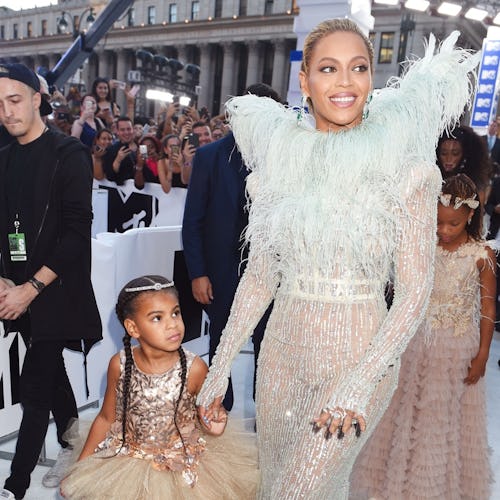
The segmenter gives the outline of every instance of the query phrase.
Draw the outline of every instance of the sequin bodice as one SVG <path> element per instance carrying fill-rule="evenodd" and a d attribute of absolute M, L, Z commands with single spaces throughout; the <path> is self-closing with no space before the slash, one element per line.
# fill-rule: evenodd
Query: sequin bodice
<path fill-rule="evenodd" d="M 477 332 L 480 318 L 480 289 L 479 270 L 477 265 L 478 259 L 489 259 L 483 242 L 472 241 L 461 246 L 456 251 L 450 252 L 438 246 L 435 263 L 435 278 L 429 306 L 426 315 L 426 322 L 431 331 L 447 328 L 455 328 L 455 336 L 461 336 L 469 332 Z M 450 282 L 451 275 L 454 281 Z"/>
<path fill-rule="evenodd" d="M 177 426 L 182 434 L 184 447 L 174 422 L 175 407 L 181 385 L 181 367 L 179 361 L 164 374 L 147 374 L 138 369 L 134 361 L 131 372 L 126 427 L 126 444 L 119 453 L 152 461 L 153 467 L 159 470 L 167 469 L 181 472 L 189 485 L 196 481 L 196 465 L 205 447 L 205 442 L 199 430 L 194 399 L 185 386 L 176 415 Z M 98 446 L 102 449 L 110 449 L 115 451 L 121 447 L 121 440 L 123 405 L 123 385 L 125 356 L 123 350 L 120 355 L 122 369 L 117 389 L 116 410 L 116 419 L 105 441 Z M 196 355 L 186 350 L 187 374 Z"/>

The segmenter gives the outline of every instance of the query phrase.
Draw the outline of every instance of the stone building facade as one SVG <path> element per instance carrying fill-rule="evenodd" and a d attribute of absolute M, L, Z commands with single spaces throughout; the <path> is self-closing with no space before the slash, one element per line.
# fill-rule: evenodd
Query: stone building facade
<path fill-rule="evenodd" d="M 290 68 L 290 53 L 296 49 L 297 38 L 294 32 L 294 20 L 298 11 L 297 2 L 292 0 L 137 0 L 100 42 L 72 81 L 88 87 L 97 75 L 127 81 L 128 71 L 142 68 L 136 54 L 138 49 L 200 66 L 197 107 L 206 106 L 213 113 L 219 112 L 228 96 L 240 93 L 247 85 L 260 81 L 270 84 L 283 96 L 287 96 Z M 90 12 L 96 16 L 105 8 L 107 2 L 100 0 L 59 0 L 58 4 L 47 7 L 17 11 L 0 7 L 0 61 L 18 60 L 34 68 L 41 67 L 53 68 L 73 41 L 71 30 L 84 31 L 87 18 Z M 454 29 L 462 30 L 462 45 L 473 48 L 480 48 L 486 30 L 480 24 L 465 20 L 406 13 L 401 7 L 391 8 L 374 5 L 371 12 L 375 19 L 374 30 L 370 33 L 375 49 L 375 87 L 383 86 L 389 77 L 398 74 L 399 61 L 413 55 L 421 55 L 423 48 L 422 39 L 432 31 L 441 39 Z M 60 22 L 63 16 L 69 26 L 70 33 L 61 33 Z M 178 76 L 186 77 L 182 70 Z"/>

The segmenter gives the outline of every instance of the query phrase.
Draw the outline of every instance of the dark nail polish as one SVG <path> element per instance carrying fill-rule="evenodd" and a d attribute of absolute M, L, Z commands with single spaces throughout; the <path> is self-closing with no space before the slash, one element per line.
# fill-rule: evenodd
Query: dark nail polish
<path fill-rule="evenodd" d="M 329 440 L 332 436 L 332 434 L 329 429 L 328 427 L 325 433 L 325 440 Z"/>
<path fill-rule="evenodd" d="M 341 426 L 338 427 L 337 437 L 339 440 L 343 438 L 344 437 L 344 433 Z"/>
<path fill-rule="evenodd" d="M 355 433 L 356 437 L 358 437 L 359 438 L 361 434 L 361 429 L 359 423 L 357 423 L 354 425 L 355 429 Z"/>
<path fill-rule="evenodd" d="M 321 426 L 317 423 L 313 423 L 313 429 L 312 429 L 315 434 L 319 432 L 321 430 Z"/>

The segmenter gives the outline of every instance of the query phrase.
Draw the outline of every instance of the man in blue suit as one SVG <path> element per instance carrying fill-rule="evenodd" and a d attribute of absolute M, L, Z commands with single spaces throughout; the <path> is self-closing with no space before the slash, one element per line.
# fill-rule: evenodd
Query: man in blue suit
<path fill-rule="evenodd" d="M 248 222 L 248 216 L 244 208 L 246 204 L 245 181 L 248 171 L 243 163 L 232 133 L 221 139 L 198 149 L 193 160 L 193 167 L 186 201 L 182 232 L 184 253 L 194 298 L 204 306 L 210 319 L 210 329 L 209 360 L 213 357 L 229 315 L 232 302 L 244 267 L 241 263 L 245 260 L 248 249 L 242 249 L 241 234 Z M 281 103 L 277 93 L 266 84 L 253 84 L 244 91 L 259 96 L 270 97 Z M 260 345 L 270 310 L 268 310 L 254 331 L 253 338 L 256 368 Z M 231 410 L 233 403 L 233 394 L 231 381 L 223 403 L 227 410 Z"/>

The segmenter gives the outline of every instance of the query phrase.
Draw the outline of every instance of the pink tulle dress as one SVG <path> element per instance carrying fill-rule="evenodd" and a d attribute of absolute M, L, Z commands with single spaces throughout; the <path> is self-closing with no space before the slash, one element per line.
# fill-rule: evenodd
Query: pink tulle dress
<path fill-rule="evenodd" d="M 491 265 L 484 243 L 470 241 L 452 252 L 437 247 L 434 285 L 425 320 L 402 357 L 398 386 L 388 409 L 358 458 L 351 476 L 351 499 L 418 500 L 489 500 L 491 478 L 487 432 L 485 388 L 484 377 L 475 385 L 464 385 L 471 359 L 477 354 L 479 346 L 480 288 L 478 260 L 484 259 L 485 265 Z"/>

